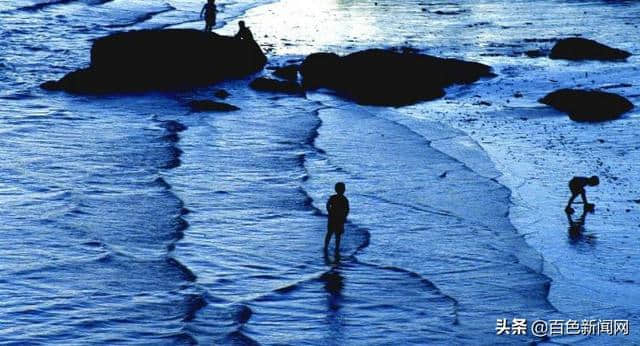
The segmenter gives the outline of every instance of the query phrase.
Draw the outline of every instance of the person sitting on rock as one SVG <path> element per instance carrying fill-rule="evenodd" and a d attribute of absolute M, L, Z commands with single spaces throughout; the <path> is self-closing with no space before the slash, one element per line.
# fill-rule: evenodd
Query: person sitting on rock
<path fill-rule="evenodd" d="M 205 25 L 204 32 L 211 32 L 216 22 L 216 15 L 217 11 L 215 3 L 215 0 L 208 0 L 206 4 L 203 7 L 200 13 L 200 18 L 202 18 L 204 13 Z"/>
<path fill-rule="evenodd" d="M 245 22 L 241 20 L 238 24 L 239 25 L 239 29 L 235 36 L 236 39 L 253 41 L 253 37 L 252 33 L 249 28 L 245 26 Z"/>
<path fill-rule="evenodd" d="M 581 195 L 584 206 L 586 210 L 592 211 L 595 205 L 587 202 L 585 187 L 587 186 L 595 186 L 599 185 L 599 178 L 596 176 L 592 176 L 588 178 L 586 177 L 574 177 L 570 180 L 569 185 L 570 190 L 572 194 L 566 206 L 565 210 L 569 215 L 575 211 L 571 206 L 573 202 L 578 195 Z"/>

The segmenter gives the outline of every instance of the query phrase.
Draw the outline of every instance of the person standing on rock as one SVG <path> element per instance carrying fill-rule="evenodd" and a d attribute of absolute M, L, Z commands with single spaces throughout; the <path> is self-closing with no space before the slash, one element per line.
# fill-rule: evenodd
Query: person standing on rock
<path fill-rule="evenodd" d="M 205 21 L 205 25 L 204 32 L 211 32 L 216 22 L 216 15 L 217 11 L 215 3 L 215 0 L 208 0 L 206 4 L 203 7 L 200 13 L 200 18 L 204 17 Z"/>
<path fill-rule="evenodd" d="M 335 234 L 335 253 L 337 257 L 339 254 L 339 250 L 341 237 L 344 230 L 344 224 L 349 213 L 349 200 L 344 196 L 345 190 L 345 185 L 342 181 L 335 184 L 336 194 L 331 196 L 327 202 L 326 207 L 328 214 L 328 225 L 324 245 L 324 250 L 326 253 L 332 235 Z"/>

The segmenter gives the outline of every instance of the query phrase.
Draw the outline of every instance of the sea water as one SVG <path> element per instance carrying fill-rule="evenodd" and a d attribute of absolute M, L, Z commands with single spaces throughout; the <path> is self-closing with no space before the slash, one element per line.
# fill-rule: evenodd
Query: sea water
<path fill-rule="evenodd" d="M 38 84 L 88 64 L 91 40 L 118 30 L 173 27 L 201 28 L 198 16 L 202 3 L 194 1 L 16 1 L 0 4 L 0 158 L 0 193 L 3 213 L 0 276 L 0 341 L 10 344 L 475 344 L 541 341 L 532 335 L 496 335 L 496 319 L 629 319 L 631 336 L 554 337 L 559 343 L 637 344 L 634 323 L 638 324 L 638 229 L 640 225 L 637 176 L 637 110 L 617 121 L 598 125 L 573 123 L 561 114 L 536 104 L 536 99 L 559 87 L 598 87 L 621 93 L 638 104 L 637 57 L 621 63 L 577 63 L 526 58 L 523 51 L 550 48 L 555 38 L 579 34 L 635 53 L 638 44 L 628 37 L 636 32 L 640 5 L 633 2 L 541 1 L 418 2 L 300 1 L 219 3 L 218 32 L 232 35 L 243 18 L 270 57 L 269 67 L 297 61 L 313 51 L 349 52 L 370 47 L 410 48 L 429 54 L 473 60 L 491 65 L 498 77 L 448 89 L 445 99 L 403 108 L 362 107 L 324 90 L 301 97 L 259 93 L 246 88 L 250 78 L 191 91 L 134 95 L 81 96 L 41 91 Z M 564 207 L 570 176 L 600 174 L 602 185 L 587 192 L 597 205 L 595 214 L 586 216 L 585 237 L 569 238 Z M 351 209 L 339 259 L 321 250 L 327 223 L 324 205 L 336 181 L 345 181 Z M 226 101 L 242 109 L 231 113 L 193 113 L 186 104 L 193 98 L 210 98 L 220 87 L 232 94 Z"/>

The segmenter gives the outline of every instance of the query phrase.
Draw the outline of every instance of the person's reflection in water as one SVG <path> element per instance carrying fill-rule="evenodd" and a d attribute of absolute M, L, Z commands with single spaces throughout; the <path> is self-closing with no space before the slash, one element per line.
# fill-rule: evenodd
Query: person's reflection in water
<path fill-rule="evenodd" d="M 342 259 L 338 253 L 335 257 L 331 258 L 326 250 L 324 252 L 324 260 L 326 265 L 332 268 L 320 276 L 319 280 L 323 284 L 326 295 L 326 300 L 327 308 L 325 320 L 327 336 L 327 340 L 344 340 L 344 316 L 341 310 L 343 303 L 343 291 L 345 284 L 345 280 L 340 271 L 342 264 Z"/>
<path fill-rule="evenodd" d="M 326 293 L 326 303 L 327 307 L 324 324 L 326 325 L 326 338 L 329 340 L 344 340 L 344 320 L 345 318 L 341 309 L 343 305 L 343 296 L 342 292 L 344 288 L 345 281 L 336 265 L 332 269 L 325 273 L 320 277 L 320 281 L 323 285 Z"/>
<path fill-rule="evenodd" d="M 576 244 L 582 241 L 592 245 L 595 243 L 596 237 L 593 235 L 585 234 L 585 228 L 586 216 L 590 209 L 586 206 L 585 206 L 580 217 L 574 220 L 571 213 L 568 212 L 566 213 L 569 225 L 568 232 L 569 239 L 571 244 Z"/>
<path fill-rule="evenodd" d="M 339 271 L 335 267 L 328 272 L 323 274 L 320 279 L 323 281 L 325 290 L 328 294 L 327 299 L 329 310 L 334 311 L 340 309 L 341 305 L 342 297 L 342 290 L 344 287 L 344 280 Z"/>

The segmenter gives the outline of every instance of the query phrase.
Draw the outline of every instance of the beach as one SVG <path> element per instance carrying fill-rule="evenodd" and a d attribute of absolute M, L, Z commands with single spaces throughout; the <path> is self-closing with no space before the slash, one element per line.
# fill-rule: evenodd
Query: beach
<path fill-rule="evenodd" d="M 443 98 L 402 107 L 363 106 L 325 88 L 296 95 L 258 92 L 247 87 L 255 76 L 191 90 L 117 95 L 78 95 L 41 90 L 38 84 L 87 65 L 91 40 L 121 30 L 160 28 L 203 28 L 197 17 L 203 3 L 192 1 L 67 1 L 44 3 L 24 0 L 0 5 L 0 109 L 1 201 L 4 213 L 0 291 L 0 342 L 11 344 L 338 344 L 494 344 L 499 343 L 638 344 L 640 336 L 634 328 L 640 321 L 640 278 L 637 271 L 640 212 L 638 108 L 611 122 L 578 123 L 537 100 L 559 88 L 596 88 L 620 94 L 639 105 L 638 58 L 635 54 L 623 62 L 571 61 L 527 57 L 527 50 L 548 51 L 559 38 L 580 35 L 636 54 L 640 4 L 623 1 L 403 1 L 293 1 L 219 3 L 217 34 L 235 35 L 238 20 L 244 20 L 270 60 L 261 75 L 270 76 L 275 67 L 298 63 L 315 51 L 346 54 L 369 48 L 403 50 L 488 64 L 497 76 L 447 88 Z M 628 320 L 630 335 L 496 335 L 497 319 L 538 320 Z M 344 181 L 351 208 L 339 260 L 321 251 L 327 223 L 325 205 L 337 181 Z M 599 175 L 601 184 L 586 191 L 596 213 L 586 215 L 581 236 L 572 236 L 565 211 L 570 177 Z M 187 105 L 193 99 L 214 99 L 213 92 L 223 89 L 231 95 L 224 101 L 241 109 L 229 113 L 194 112 Z"/>

